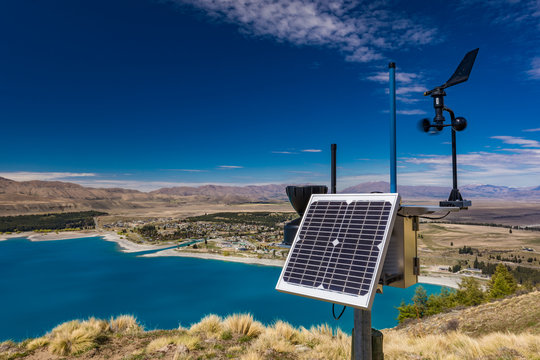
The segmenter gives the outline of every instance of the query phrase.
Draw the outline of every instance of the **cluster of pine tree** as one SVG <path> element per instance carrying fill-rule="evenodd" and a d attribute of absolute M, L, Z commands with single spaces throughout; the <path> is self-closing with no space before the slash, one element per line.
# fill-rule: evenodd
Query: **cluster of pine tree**
<path fill-rule="evenodd" d="M 471 277 L 463 278 L 459 285 L 459 289 L 454 291 L 444 288 L 442 289 L 440 294 L 433 294 L 428 296 L 426 291 L 422 286 L 418 286 L 410 304 L 406 304 L 403 301 L 398 308 L 399 312 L 398 319 L 399 323 L 411 318 L 420 318 L 436 314 L 447 310 L 457 306 L 472 306 L 481 304 L 490 300 L 504 297 L 515 293 L 517 289 L 517 282 L 504 264 L 498 264 L 492 277 L 487 285 L 485 292 L 478 281 Z"/>
<path fill-rule="evenodd" d="M 519 266 L 514 267 L 507 267 L 508 270 L 513 276 L 519 284 L 524 284 L 529 283 L 534 286 L 540 283 L 540 271 L 534 268 Z M 478 257 L 476 257 L 472 267 L 482 270 L 482 274 L 493 275 L 499 265 L 490 262 L 478 261 Z M 529 258 L 528 262 L 531 263 L 537 259 L 535 258 Z M 500 259 L 500 255 L 497 255 L 497 259 L 501 260 Z M 521 263 L 521 258 L 520 261 L 512 261 L 514 262 Z M 503 261 L 506 261 L 503 257 Z"/>
<path fill-rule="evenodd" d="M 189 226 L 185 228 L 175 230 L 174 233 L 170 233 L 164 234 L 159 232 L 157 226 L 150 224 L 148 224 L 136 229 L 138 233 L 146 238 L 150 241 L 167 241 L 183 239 L 198 238 L 205 237 L 207 233 L 205 230 L 197 229 L 195 227 Z"/>
<path fill-rule="evenodd" d="M 464 246 L 462 247 L 464 248 L 459 248 L 458 251 L 459 254 L 473 254 L 473 250 L 472 247 Z"/>

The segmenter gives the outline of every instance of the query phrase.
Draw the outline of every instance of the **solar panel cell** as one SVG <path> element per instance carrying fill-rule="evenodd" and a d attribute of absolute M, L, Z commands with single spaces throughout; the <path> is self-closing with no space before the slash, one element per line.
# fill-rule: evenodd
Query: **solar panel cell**
<path fill-rule="evenodd" d="M 314 195 L 308 206 L 277 286 L 278 290 L 344 303 L 344 299 L 350 302 L 352 297 L 364 297 L 347 304 L 362 307 L 371 307 L 371 289 L 378 280 L 377 271 L 385 250 L 384 240 L 390 234 L 398 200 L 397 194 L 367 194 L 365 195 Z"/>

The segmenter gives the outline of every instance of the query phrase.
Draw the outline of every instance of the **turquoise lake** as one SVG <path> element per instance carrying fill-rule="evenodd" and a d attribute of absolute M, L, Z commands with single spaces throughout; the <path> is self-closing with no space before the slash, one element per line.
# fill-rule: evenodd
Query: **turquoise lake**
<path fill-rule="evenodd" d="M 223 316 L 233 313 L 251 313 L 258 320 L 266 324 L 281 319 L 297 326 L 308 326 L 325 323 L 349 332 L 353 325 L 353 311 L 349 307 L 338 322 L 332 318 L 332 307 L 329 303 L 276 292 L 275 287 L 281 268 L 219 261 L 176 257 L 139 257 L 133 253 L 121 253 L 117 244 L 96 237 L 70 240 L 32 242 L 26 239 L 13 239 L 0 242 L 0 341 L 10 339 L 18 341 L 30 337 L 41 336 L 58 324 L 65 321 L 91 317 L 105 318 L 122 314 L 133 314 L 149 329 L 161 328 L 168 329 L 197 322 L 207 314 L 214 313 Z M 416 288 L 400 289 L 385 287 L 384 294 L 377 294 L 372 311 L 372 326 L 380 329 L 397 326 L 397 307 L 402 300 L 410 301 Z M 442 287 L 433 285 L 423 285 L 429 293 L 439 292 Z M 341 311 L 342 306 L 336 306 L 336 312 Z"/>

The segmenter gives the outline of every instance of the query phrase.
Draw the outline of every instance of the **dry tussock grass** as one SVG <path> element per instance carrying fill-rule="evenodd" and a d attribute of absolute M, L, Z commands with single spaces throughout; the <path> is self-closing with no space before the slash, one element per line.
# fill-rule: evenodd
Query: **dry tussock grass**
<path fill-rule="evenodd" d="M 423 359 L 452 360 L 471 360 L 481 359 L 486 360 L 523 358 L 528 359 L 540 359 L 540 336 L 528 333 L 520 334 L 514 334 L 497 332 L 476 338 L 471 337 L 460 332 L 453 332 L 446 334 L 435 334 L 417 337 L 400 332 L 391 332 L 384 337 L 384 347 L 385 359 L 418 359 L 419 355 Z"/>
<path fill-rule="evenodd" d="M 243 336 L 251 337 L 255 337 L 259 335 L 264 331 L 265 327 L 259 322 L 254 320 L 252 314 L 234 314 L 227 317 L 223 322 L 225 329 L 231 331 L 231 333 Z"/>
<path fill-rule="evenodd" d="M 260 335 L 251 346 L 250 349 L 252 352 L 256 352 L 260 354 L 264 354 L 268 352 L 273 352 L 281 354 L 289 353 L 294 352 L 295 346 L 290 342 L 284 338 L 274 331 L 270 330 L 267 330 Z"/>
<path fill-rule="evenodd" d="M 94 346 L 95 333 L 91 330 L 83 328 L 79 328 L 72 331 L 68 331 L 58 332 L 50 341 L 48 348 L 51 353 L 59 355 L 74 355 L 79 354 L 88 350 Z"/>
<path fill-rule="evenodd" d="M 74 320 L 58 325 L 43 337 L 29 341 L 26 345 L 26 350 L 33 351 L 39 348 L 47 346 L 49 351 L 54 354 L 63 356 L 80 354 L 96 346 L 96 341 L 99 337 L 106 336 L 111 333 L 125 333 L 135 331 L 139 331 L 142 329 L 133 316 L 122 315 L 109 321 L 97 319 L 93 317 L 83 321 L 79 320 Z"/>
<path fill-rule="evenodd" d="M 314 326 L 309 329 L 301 328 L 300 335 L 300 343 L 305 344 L 311 349 L 299 355 L 299 359 L 313 359 L 328 360 L 349 359 L 351 355 L 351 337 L 339 329 L 334 331 L 327 323 L 322 325 Z"/>
<path fill-rule="evenodd" d="M 264 358 L 256 352 L 254 351 L 249 351 L 249 352 L 243 355 L 240 359 L 243 360 L 263 360 Z"/>
<path fill-rule="evenodd" d="M 169 345 L 182 345 L 186 347 L 190 351 L 194 350 L 198 348 L 200 344 L 200 338 L 198 337 L 186 334 L 182 334 L 182 335 L 162 337 L 155 339 L 148 344 L 146 348 L 146 353 L 152 353 L 164 348 Z"/>
<path fill-rule="evenodd" d="M 221 317 L 213 314 L 209 314 L 198 323 L 194 324 L 190 327 L 189 332 L 193 334 L 200 334 L 208 338 L 215 338 L 219 336 L 223 332 L 224 328 Z"/>
<path fill-rule="evenodd" d="M 90 319 L 83 321 L 76 320 L 65 323 L 58 326 L 53 329 L 50 334 L 45 336 L 49 339 L 48 348 L 51 353 L 59 355 L 68 355 L 79 354 L 88 350 L 96 345 L 95 341 L 103 332 L 107 331 L 108 327 L 107 321 L 90 318 Z"/>
<path fill-rule="evenodd" d="M 52 353 L 71 359 L 77 359 L 85 350 L 103 345 L 102 337 L 111 336 L 114 331 L 121 335 L 115 341 L 114 353 L 124 359 L 127 353 L 133 357 L 157 358 L 161 357 L 181 360 L 205 358 L 232 358 L 246 360 L 273 359 L 324 360 L 350 359 L 351 337 L 338 329 L 334 330 L 327 324 L 305 328 L 296 328 L 283 321 L 277 321 L 271 326 L 265 327 L 250 315 L 235 314 L 223 319 L 215 315 L 208 315 L 189 329 L 154 332 L 133 336 L 131 332 L 141 330 L 135 319 L 122 318 L 118 321 L 105 321 L 92 318 L 85 321 L 76 320 L 59 325 L 43 337 L 17 344 L 8 342 L 0 344 L 0 360 L 7 359 L 2 353 L 9 351 L 10 356 L 18 352 L 23 358 L 25 351 L 30 353 L 39 348 L 47 348 Z M 540 359 L 540 334 L 529 332 L 520 334 L 497 332 L 475 336 L 471 336 L 461 331 L 451 331 L 444 334 L 439 334 L 427 331 L 420 335 L 403 329 L 386 331 L 384 337 L 384 347 L 385 359 L 460 360 Z M 136 351 L 132 347 L 126 350 L 126 346 L 132 345 L 135 338 L 139 341 Z"/>
<path fill-rule="evenodd" d="M 124 333 L 122 334 L 131 333 L 135 333 L 139 332 L 143 330 L 142 326 L 140 325 L 135 317 L 130 315 L 121 315 L 114 318 L 109 319 L 109 328 L 112 332 L 117 333 Z"/>
<path fill-rule="evenodd" d="M 49 340 L 45 337 L 41 337 L 32 340 L 26 344 L 26 349 L 30 351 L 32 351 L 45 346 L 49 344 Z"/>
<path fill-rule="evenodd" d="M 350 358 L 351 338 L 340 330 L 333 331 L 331 327 L 326 324 L 312 327 L 310 330 L 304 328 L 296 329 L 289 324 L 278 320 L 273 326 L 267 328 L 252 344 L 244 358 L 262 359 L 268 357 L 274 358 L 289 357 L 301 359 L 339 360 Z"/>
<path fill-rule="evenodd" d="M 278 336 L 290 342 L 295 344 L 299 342 L 300 335 L 300 331 L 296 329 L 288 323 L 279 320 L 273 324 L 273 326 L 268 328 L 265 332 L 274 332 Z"/>

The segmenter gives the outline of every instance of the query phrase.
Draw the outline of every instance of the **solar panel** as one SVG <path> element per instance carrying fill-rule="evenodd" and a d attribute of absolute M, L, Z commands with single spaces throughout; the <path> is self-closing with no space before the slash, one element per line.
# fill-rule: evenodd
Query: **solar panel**
<path fill-rule="evenodd" d="M 279 291 L 361 308 L 370 309 L 383 264 L 399 201 L 399 194 L 314 194 L 311 198 L 278 281 L 276 288 Z"/>

